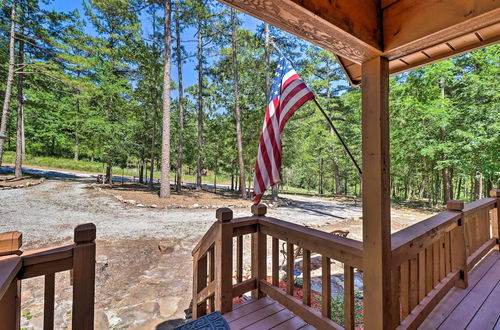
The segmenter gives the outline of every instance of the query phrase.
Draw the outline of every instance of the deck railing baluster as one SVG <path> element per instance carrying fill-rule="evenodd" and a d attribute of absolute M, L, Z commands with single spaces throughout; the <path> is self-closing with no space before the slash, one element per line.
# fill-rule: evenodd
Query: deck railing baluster
<path fill-rule="evenodd" d="M 49 330 L 54 328 L 54 308 L 55 286 L 55 273 L 45 275 L 44 294 L 44 323 L 43 330 Z"/>
<path fill-rule="evenodd" d="M 243 239 L 243 235 L 239 235 L 241 236 L 237 236 L 236 241 L 237 241 L 236 248 L 236 264 L 237 262 L 236 268 L 237 266 L 236 279 L 237 283 L 241 283 L 243 279 L 243 243 L 244 243 Z"/>
<path fill-rule="evenodd" d="M 272 261 L 271 259 L 272 265 L 272 285 L 275 286 L 279 286 L 279 239 L 273 237 L 272 240 Z"/>
<path fill-rule="evenodd" d="M 455 229 L 451 231 L 451 261 L 452 265 L 451 267 L 452 271 L 455 270 L 460 270 L 460 279 L 457 285 L 462 288 L 466 288 L 468 285 L 467 255 L 468 251 L 466 242 L 465 229 L 465 223 L 462 211 L 464 207 L 464 203 L 456 201 L 449 201 L 447 204 L 447 209 L 450 211 L 460 212 L 460 217 L 458 220 L 458 225 Z"/>
<path fill-rule="evenodd" d="M 303 303 L 307 305 L 307 306 L 311 306 L 311 251 L 309 250 L 304 249 L 303 252 L 302 268 L 303 276 Z"/>
<path fill-rule="evenodd" d="M 347 330 L 353 330 L 355 326 L 355 320 L 354 307 L 355 303 L 354 280 L 354 268 L 347 264 L 344 264 L 344 328 Z"/>
<path fill-rule="evenodd" d="M 222 313 L 224 313 L 232 310 L 232 282 L 233 250 L 233 228 L 231 222 L 233 218 L 233 212 L 228 208 L 221 208 L 216 210 L 216 216 L 218 220 L 219 231 L 219 235 L 216 239 L 215 243 L 216 263 L 216 280 L 217 282 L 215 296 L 215 308 Z"/>
<path fill-rule="evenodd" d="M 295 262 L 294 257 L 295 253 L 294 252 L 294 244 L 287 242 L 287 292 L 288 294 L 293 296 L 294 290 L 294 266 Z"/>
<path fill-rule="evenodd" d="M 329 257 L 322 256 L 322 315 L 327 318 L 331 320 L 331 261 Z"/>
<path fill-rule="evenodd" d="M 74 232 L 74 236 L 75 246 L 73 252 L 73 300 L 72 323 L 72 329 L 79 330 L 93 329 L 94 325 L 94 308 L 95 286 L 95 265 L 96 247 L 95 243 L 96 233 L 96 229 L 95 225 L 90 223 L 77 226 Z"/>

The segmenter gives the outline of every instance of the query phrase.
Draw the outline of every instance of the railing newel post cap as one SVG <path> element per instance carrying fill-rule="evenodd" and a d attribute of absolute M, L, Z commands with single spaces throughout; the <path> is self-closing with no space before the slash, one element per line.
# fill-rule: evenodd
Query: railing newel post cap
<path fill-rule="evenodd" d="M 500 189 L 493 189 L 491 190 L 490 191 L 490 197 L 495 197 L 499 198 L 500 196 Z"/>
<path fill-rule="evenodd" d="M 218 221 L 224 222 L 229 221 L 233 219 L 233 211 L 229 208 L 223 207 L 225 208 L 218 208 L 216 211 L 216 217 Z"/>
<path fill-rule="evenodd" d="M 79 243 L 86 243 L 95 241 L 96 237 L 96 228 L 95 224 L 91 223 L 86 223 L 88 224 L 82 224 L 77 226 L 74 230 L 74 242 L 78 244 Z"/>
<path fill-rule="evenodd" d="M 464 203 L 463 201 L 455 200 L 449 200 L 446 204 L 447 209 L 451 211 L 462 211 L 464 208 Z"/>
<path fill-rule="evenodd" d="M 262 216 L 266 215 L 267 211 L 267 207 L 265 204 L 259 203 L 261 204 L 253 204 L 251 207 L 251 211 L 253 215 L 258 216 Z"/>

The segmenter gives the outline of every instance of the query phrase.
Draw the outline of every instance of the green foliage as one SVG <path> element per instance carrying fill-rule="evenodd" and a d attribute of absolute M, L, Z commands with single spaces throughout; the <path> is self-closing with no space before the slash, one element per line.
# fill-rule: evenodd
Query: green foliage
<path fill-rule="evenodd" d="M 17 31 L 25 37 L 25 129 L 27 164 L 101 172 L 104 164 L 115 167 L 115 173 L 120 174 L 122 167 L 137 177 L 138 170 L 153 167 L 153 175 L 157 177 L 161 157 L 163 50 L 163 3 L 159 1 L 113 0 L 92 0 L 84 2 L 84 12 L 59 12 L 48 10 L 36 0 L 19 0 L 21 13 L 30 19 L 21 20 Z M 494 45 L 391 78 L 390 106 L 391 134 L 391 193 L 396 200 L 421 199 L 435 204 L 443 201 L 443 177 L 449 178 L 453 199 L 476 199 L 500 183 L 500 112 L 498 87 L 500 46 Z M 207 181 L 230 182 L 238 176 L 238 167 L 234 110 L 230 20 L 227 8 L 213 1 L 187 0 L 174 2 L 174 16 L 180 22 L 182 65 L 195 61 L 196 49 L 186 46 L 195 41 L 198 28 L 203 35 L 203 149 L 197 147 L 198 89 L 196 85 L 184 87 L 184 128 L 181 133 L 178 125 L 179 105 L 175 92 L 172 104 L 171 147 L 172 171 L 177 165 L 177 143 L 182 133 L 184 138 L 183 168 L 187 181 L 195 172 L 198 155 L 202 153 Z M 283 186 L 293 192 L 304 193 L 361 195 L 359 175 L 337 138 L 313 103 L 309 101 L 291 118 L 283 134 Z M 271 34 L 277 45 L 295 64 L 297 70 L 316 95 L 357 160 L 361 165 L 361 91 L 347 86 L 341 70 L 332 54 L 272 27 Z M 262 27 L 255 33 L 245 28 L 240 14 L 237 29 L 239 89 L 242 124 L 243 154 L 247 178 L 252 180 L 260 132 L 266 105 L 264 46 Z M 6 89 L 7 59 L 10 1 L 3 1 L 0 7 L 0 90 Z M 15 150 L 15 115 L 11 115 L 8 124 L 7 150 Z M 183 75 L 197 76 L 197 68 L 190 65 Z M 269 74 L 273 74 L 277 57 L 272 53 Z M 15 112 L 17 104 L 13 99 L 10 112 Z M 13 156 L 7 152 L 6 163 Z M 87 24 L 95 31 L 90 34 Z M 178 89 L 174 81 L 171 88 Z"/>

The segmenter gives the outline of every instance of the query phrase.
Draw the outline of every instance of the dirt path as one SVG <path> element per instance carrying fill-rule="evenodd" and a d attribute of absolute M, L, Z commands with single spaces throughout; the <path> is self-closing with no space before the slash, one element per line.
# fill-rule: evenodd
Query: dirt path
<path fill-rule="evenodd" d="M 23 232 L 24 249 L 41 247 L 72 242 L 73 228 L 80 223 L 93 222 L 97 227 L 96 329 L 115 329 L 130 328 L 151 329 L 162 323 L 164 328 L 175 327 L 184 317 L 184 309 L 188 307 L 191 295 L 192 262 L 191 250 L 196 242 L 206 231 L 215 220 L 215 211 L 208 209 L 148 209 L 125 205 L 88 187 L 86 181 L 57 181 L 53 180 L 38 186 L 15 190 L 0 191 L 0 232 L 15 230 Z M 326 230 L 347 229 L 351 231 L 350 237 L 361 240 L 361 206 L 308 197 L 286 196 L 296 201 L 294 206 L 271 208 L 267 214 L 281 219 Z M 41 277 L 23 282 L 23 326 L 36 329 L 42 326 L 43 283 Z M 66 272 L 58 275 L 56 293 L 56 324 L 70 324 L 71 292 L 69 276 Z M 425 214 L 394 211 L 392 229 L 396 230 L 424 218 Z M 249 209 L 235 209 L 235 217 L 249 215 Z M 157 248 L 160 242 L 164 248 L 163 253 Z"/>

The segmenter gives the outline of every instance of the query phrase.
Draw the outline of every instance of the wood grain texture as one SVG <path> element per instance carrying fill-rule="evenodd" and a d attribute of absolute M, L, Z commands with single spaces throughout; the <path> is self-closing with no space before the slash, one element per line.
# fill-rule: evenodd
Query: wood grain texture
<path fill-rule="evenodd" d="M 272 238 L 272 283 L 275 287 L 279 285 L 279 239 L 277 238 Z"/>
<path fill-rule="evenodd" d="M 257 285 L 259 282 L 259 280 L 266 280 L 267 276 L 267 240 L 266 235 L 261 232 L 257 232 L 252 234 L 252 259 L 251 270 L 253 278 L 257 279 Z M 253 291 L 252 296 L 255 298 L 261 298 L 265 295 L 258 289 Z"/>
<path fill-rule="evenodd" d="M 55 274 L 49 274 L 45 276 L 44 291 L 44 311 L 43 316 L 44 320 L 43 322 L 44 326 L 44 330 L 49 330 L 54 328 L 54 315 L 55 281 Z"/>
<path fill-rule="evenodd" d="M 422 329 L 437 329 L 450 314 L 454 310 L 458 307 L 461 302 L 479 282 L 492 268 L 499 259 L 500 255 L 499 251 L 492 251 L 470 272 L 469 285 L 466 289 L 454 288 L 441 300 L 434 310 L 430 313 L 422 324 Z"/>
<path fill-rule="evenodd" d="M 216 267 L 215 267 L 217 286 L 216 285 L 215 304 L 216 309 L 222 313 L 230 312 L 232 308 L 232 279 L 233 249 L 233 225 L 231 221 L 218 221 L 219 229 L 217 230 L 219 234 L 215 239 Z"/>
<path fill-rule="evenodd" d="M 322 309 L 322 315 L 327 318 L 331 319 L 331 260 L 323 255 L 322 257 L 322 280 L 321 284 L 322 288 L 322 303 L 321 301 Z"/>
<path fill-rule="evenodd" d="M 344 267 L 344 328 L 347 330 L 354 330 L 355 326 L 355 322 L 354 305 L 355 301 L 354 284 L 354 271 L 353 267 L 345 264 Z"/>
<path fill-rule="evenodd" d="M 362 146 L 363 222 L 363 246 L 364 296 L 364 314 L 366 329 L 386 329 L 391 327 L 391 270 L 390 195 L 389 118 L 388 108 L 389 76 L 387 59 L 380 57 L 376 57 L 362 64 Z"/>
<path fill-rule="evenodd" d="M 75 245 L 73 257 L 73 301 L 72 324 L 72 329 L 81 330 L 93 329 L 94 323 L 94 307 L 95 285 L 95 262 L 96 248 L 95 243 L 84 243 Z"/>
<path fill-rule="evenodd" d="M 311 251 L 309 250 L 303 250 L 302 270 L 303 274 L 303 303 L 307 305 L 307 306 L 311 306 Z"/>
<path fill-rule="evenodd" d="M 377 40 L 372 39 L 380 32 L 374 32 L 378 26 L 368 28 L 371 24 L 378 25 L 379 19 L 375 1 L 347 0 L 336 1 L 335 6 L 329 5 L 330 1 L 303 1 L 299 4 L 289 0 L 220 0 L 225 3 L 279 28 L 296 35 L 336 54 L 340 55 L 358 63 L 381 54 L 380 41 L 380 35 Z M 315 14 L 312 10 L 319 11 L 319 7 L 315 7 L 317 3 L 324 6 L 333 7 L 327 11 L 331 13 L 328 20 Z M 362 22 L 358 21 L 360 16 L 365 16 Z M 353 14 L 347 11 L 358 8 Z M 353 20 L 355 16 L 358 20 Z"/>
<path fill-rule="evenodd" d="M 2 329 L 9 330 L 15 330 L 20 329 L 20 318 L 21 314 L 20 310 L 21 292 L 21 286 L 20 281 L 15 279 L 9 282 L 4 292 L 0 296 L 0 322 Z"/>
<path fill-rule="evenodd" d="M 13 254 L 17 252 L 20 248 L 22 245 L 22 232 L 13 231 L 11 232 L 0 233 L 0 256 L 5 255 Z"/>
<path fill-rule="evenodd" d="M 271 298 L 275 300 L 286 308 L 305 321 L 318 329 L 342 329 L 344 328 L 327 318 L 323 316 L 314 309 L 304 304 L 298 299 L 294 297 L 288 295 L 280 289 L 272 286 L 265 281 L 261 281 L 260 285 L 262 290 Z"/>
<path fill-rule="evenodd" d="M 295 257 L 294 248 L 294 244 L 290 243 L 286 243 L 287 249 L 287 267 L 286 265 L 287 273 L 287 280 L 286 284 L 287 292 L 288 294 L 293 296 L 294 290 L 294 272 L 295 264 L 294 255 Z"/>
<path fill-rule="evenodd" d="M 386 8 L 383 12 L 384 55 L 391 60 L 412 53 L 488 26 L 500 21 L 500 5 L 494 1 L 488 0 L 401 0 Z"/>
<path fill-rule="evenodd" d="M 307 249 L 328 257 L 351 265 L 356 268 L 362 268 L 363 246 L 361 242 L 351 239 L 329 234 L 329 233 L 291 223 L 282 220 L 266 217 L 259 219 L 260 230 L 264 233 L 271 236 L 299 246 L 304 249 Z"/>
<path fill-rule="evenodd" d="M 5 257 L 0 257 L 0 299 L 1 299 L 10 286 L 15 277 L 17 276 L 22 266 L 22 261 L 20 257 L 16 256 L 7 256 Z"/>

